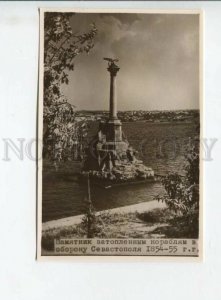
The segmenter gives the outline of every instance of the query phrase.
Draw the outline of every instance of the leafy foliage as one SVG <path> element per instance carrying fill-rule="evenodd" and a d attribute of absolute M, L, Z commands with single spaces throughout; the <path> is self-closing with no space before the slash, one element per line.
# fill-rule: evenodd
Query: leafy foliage
<path fill-rule="evenodd" d="M 181 176 L 176 173 L 170 174 L 163 179 L 162 182 L 166 191 L 166 193 L 162 196 L 158 196 L 157 199 L 165 202 L 170 210 L 176 213 L 176 218 L 175 216 L 174 221 L 179 222 L 177 221 L 182 220 L 183 227 L 188 227 L 194 236 L 198 235 L 199 211 L 199 143 L 197 143 L 191 147 L 187 156 L 186 155 L 187 162 L 185 170 L 186 170 L 186 176 Z"/>
<path fill-rule="evenodd" d="M 76 122 L 75 117 L 75 107 L 69 103 L 67 98 L 61 93 L 61 85 L 69 83 L 68 73 L 74 70 L 74 61 L 78 55 L 85 53 L 89 53 L 94 46 L 93 42 L 97 32 L 97 30 L 94 24 L 91 25 L 91 29 L 86 33 L 81 34 L 77 33 L 73 33 L 70 24 L 70 19 L 75 14 L 71 13 L 59 13 L 45 12 L 44 27 L 45 31 L 44 42 L 44 122 L 43 142 L 44 148 L 44 155 L 56 161 L 59 161 L 68 157 L 71 157 L 71 152 L 74 144 L 79 145 L 79 141 L 85 134 L 85 124 L 82 122 Z"/>
<path fill-rule="evenodd" d="M 81 225 L 85 232 L 87 236 L 87 238 L 93 238 L 95 234 L 99 231 L 98 226 L 99 221 L 98 219 L 100 218 L 97 218 L 95 210 L 91 200 L 90 183 L 90 172 L 87 173 L 88 177 L 87 181 L 88 187 L 88 198 L 85 202 L 86 206 L 86 211 L 84 216 L 83 216 Z"/>
<path fill-rule="evenodd" d="M 82 219 L 82 224 L 81 222 L 82 227 L 84 230 L 86 234 L 87 238 L 93 238 L 96 233 L 97 233 L 98 229 L 97 225 L 98 221 L 98 218 L 96 217 L 96 213 L 91 201 L 87 201 L 87 207 L 86 212 Z"/>

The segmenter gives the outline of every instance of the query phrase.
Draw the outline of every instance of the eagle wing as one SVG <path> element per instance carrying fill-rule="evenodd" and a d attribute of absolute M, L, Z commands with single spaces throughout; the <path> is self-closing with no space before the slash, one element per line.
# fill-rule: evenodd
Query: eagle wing
<path fill-rule="evenodd" d="M 118 62 L 119 60 L 120 59 L 115 59 L 104 57 L 103 59 L 110 62 Z"/>

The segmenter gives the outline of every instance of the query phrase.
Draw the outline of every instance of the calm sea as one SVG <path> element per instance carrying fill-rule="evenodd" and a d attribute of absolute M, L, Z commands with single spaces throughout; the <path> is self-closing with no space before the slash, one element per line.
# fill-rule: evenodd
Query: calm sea
<path fill-rule="evenodd" d="M 188 152 L 189 146 L 192 144 L 197 133 L 197 126 L 193 123 L 159 123 L 131 122 L 129 123 L 123 123 L 123 131 L 130 144 L 137 150 L 137 156 L 148 166 L 152 167 L 156 174 L 161 175 L 165 175 L 171 172 L 176 172 L 183 175 L 185 166 L 185 156 Z M 43 181 L 43 203 L 42 212 L 43 222 L 80 214 L 85 213 L 85 201 L 87 192 L 85 186 L 78 182 L 77 173 L 81 167 L 80 163 L 66 163 L 56 172 L 50 165 L 44 162 Z M 165 191 L 159 182 L 142 185 L 120 187 L 106 190 L 96 187 L 91 186 L 91 193 L 93 205 L 97 211 L 107 209 L 139 203 L 153 200 L 155 196 Z M 96 132 L 97 124 L 93 123 L 90 130 L 91 135 Z"/>

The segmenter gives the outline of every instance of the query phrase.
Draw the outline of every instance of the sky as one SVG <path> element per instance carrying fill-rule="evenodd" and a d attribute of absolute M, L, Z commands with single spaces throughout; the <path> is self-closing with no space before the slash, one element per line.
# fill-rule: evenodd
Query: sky
<path fill-rule="evenodd" d="M 118 63 L 120 70 L 117 75 L 117 100 L 118 110 L 160 110 L 199 109 L 199 15 L 175 14 L 111 14 L 77 13 L 71 19 L 71 26 L 74 32 L 83 32 L 88 30 L 93 21 L 96 25 L 98 32 L 95 41 L 95 45 L 89 54 L 84 54 L 76 57 L 74 71 L 69 73 L 69 85 L 62 86 L 62 90 L 72 104 L 76 106 L 78 110 L 84 109 L 89 110 L 109 110 L 109 95 L 110 79 L 107 70 L 107 64 L 102 57 L 120 58 Z"/>

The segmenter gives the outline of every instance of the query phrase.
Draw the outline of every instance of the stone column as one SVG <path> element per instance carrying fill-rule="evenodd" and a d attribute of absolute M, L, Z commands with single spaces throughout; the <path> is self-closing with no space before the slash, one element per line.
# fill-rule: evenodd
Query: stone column
<path fill-rule="evenodd" d="M 113 61 L 109 66 L 107 70 L 110 72 L 110 120 L 114 120 L 117 119 L 117 101 L 116 84 L 116 77 L 117 73 L 120 69 Z"/>

